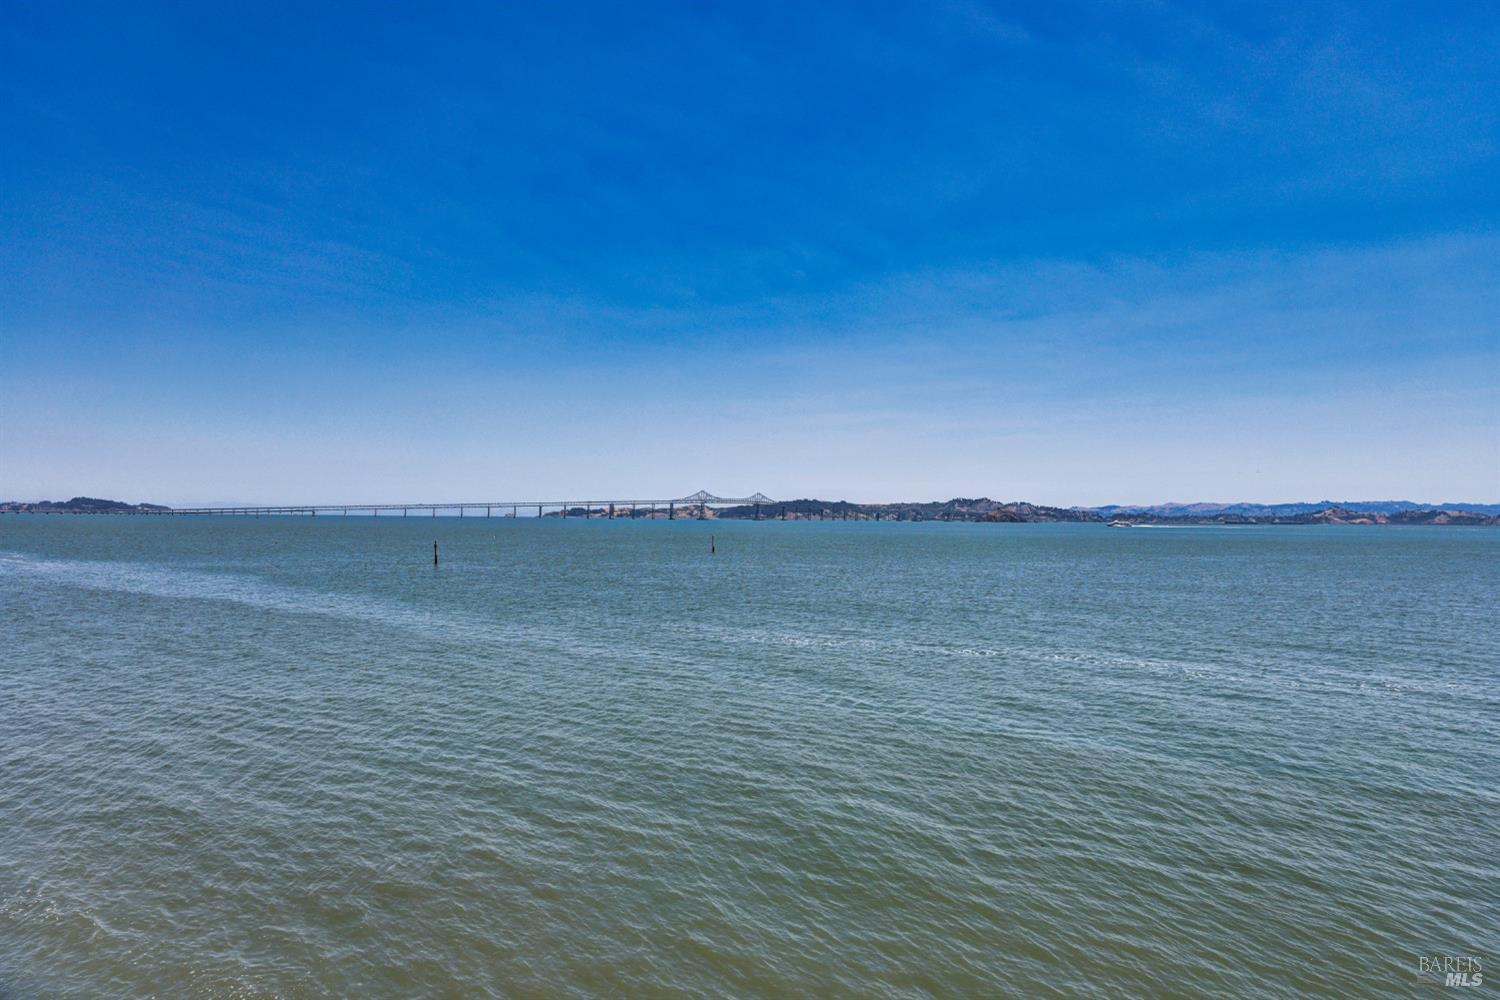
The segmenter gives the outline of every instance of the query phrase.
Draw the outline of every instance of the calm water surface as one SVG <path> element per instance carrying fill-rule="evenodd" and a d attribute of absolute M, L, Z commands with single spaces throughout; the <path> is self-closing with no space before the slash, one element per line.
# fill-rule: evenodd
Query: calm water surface
<path fill-rule="evenodd" d="M 177 519 L 0 517 L 0 997 L 643 996 L 1446 996 L 1454 992 L 1416 974 L 1419 955 L 1475 956 L 1500 983 L 1500 531 L 1445 528 L 1110 529 L 1093 526 L 392 519 Z"/>

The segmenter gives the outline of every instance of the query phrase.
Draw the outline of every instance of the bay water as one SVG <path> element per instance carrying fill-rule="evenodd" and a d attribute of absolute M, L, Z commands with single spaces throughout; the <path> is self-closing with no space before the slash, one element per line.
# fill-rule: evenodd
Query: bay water
<path fill-rule="evenodd" d="M 359 517 L 187 518 L 6 516 L 0 519 L 0 997 L 829 997 L 1434 996 L 1446 991 L 1421 958 L 1472 957 L 1500 982 L 1500 532 L 1458 528 L 1210 527 L 1117 530 L 1102 526 Z"/>

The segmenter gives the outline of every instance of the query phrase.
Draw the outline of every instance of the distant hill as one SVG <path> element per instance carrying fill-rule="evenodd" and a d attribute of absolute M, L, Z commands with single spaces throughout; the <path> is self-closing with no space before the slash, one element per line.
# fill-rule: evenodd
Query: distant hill
<path fill-rule="evenodd" d="M 949 501 L 866 504 L 808 498 L 760 506 L 758 516 L 802 520 L 858 520 L 959 521 L 1002 523 L 1091 522 L 1117 520 L 1130 523 L 1308 524 L 1423 524 L 1500 525 L 1500 505 L 1468 505 L 1433 508 L 1402 501 L 1381 501 L 1388 509 L 1374 509 L 1375 505 L 1321 503 L 1270 505 L 1240 504 L 1170 504 L 1146 507 L 1057 508 L 1019 501 L 1003 502 L 985 498 L 955 498 Z M 757 517 L 757 508 L 748 505 L 721 509 L 711 515 L 729 520 Z"/>
<path fill-rule="evenodd" d="M 1081 509 L 1040 506 L 1024 502 L 1003 502 L 982 498 L 956 498 L 946 501 L 867 504 L 808 498 L 760 505 L 759 516 L 803 520 L 818 519 L 827 520 L 977 521 L 996 522 L 1088 522 L 1101 520 L 1100 515 Z M 716 512 L 717 517 L 727 519 L 747 519 L 756 516 L 757 509 L 751 505 L 724 508 Z"/>
<path fill-rule="evenodd" d="M 754 506 L 728 507 L 710 514 L 723 519 L 771 518 L 795 520 L 858 520 L 959 521 L 998 523 L 1097 522 L 1207 524 L 1395 524 L 1500 525 L 1500 505 L 1449 505 L 1439 508 L 1402 501 L 1338 504 L 1332 502 L 1272 505 L 1242 504 L 1167 504 L 1148 507 L 1116 505 L 1093 508 L 1059 508 L 1018 501 L 1004 502 L 983 498 L 955 498 L 947 501 L 864 504 L 841 500 L 805 499 Z"/>
<path fill-rule="evenodd" d="M 164 506 L 144 503 L 132 504 L 121 501 L 79 496 L 66 501 L 40 501 L 31 503 L 15 501 L 0 502 L 0 512 L 47 513 L 72 513 L 115 514 L 165 511 L 171 509 Z"/>

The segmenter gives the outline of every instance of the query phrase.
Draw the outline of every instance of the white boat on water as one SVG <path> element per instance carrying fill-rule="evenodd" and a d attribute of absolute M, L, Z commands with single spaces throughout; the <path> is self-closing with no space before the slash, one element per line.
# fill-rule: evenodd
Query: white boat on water
<path fill-rule="evenodd" d="M 1127 521 L 1117 520 L 1113 520 L 1109 523 L 1109 527 L 1116 528 L 1130 528 L 1136 526 L 1132 523 Z"/>

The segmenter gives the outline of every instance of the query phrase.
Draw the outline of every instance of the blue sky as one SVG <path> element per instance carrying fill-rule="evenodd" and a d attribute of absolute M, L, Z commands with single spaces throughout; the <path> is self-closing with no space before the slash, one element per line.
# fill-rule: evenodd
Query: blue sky
<path fill-rule="evenodd" d="M 870 500 L 978 495 L 1056 503 L 1363 498 L 1500 501 L 1500 25 L 1496 4 L 379 4 L 0 3 L 0 495 L 25 499 L 80 493 L 160 502 L 400 500 L 763 492 Z"/>

